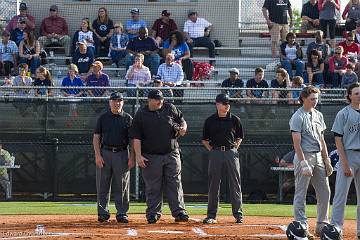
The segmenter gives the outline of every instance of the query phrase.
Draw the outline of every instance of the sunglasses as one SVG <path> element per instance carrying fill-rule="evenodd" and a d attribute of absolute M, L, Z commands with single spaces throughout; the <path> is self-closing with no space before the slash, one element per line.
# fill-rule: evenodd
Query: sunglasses
<path fill-rule="evenodd" d="M 120 26 L 116 26 L 113 28 L 120 28 Z"/>
<path fill-rule="evenodd" d="M 335 52 L 336 55 L 340 55 L 342 53 L 340 52 Z"/>
<path fill-rule="evenodd" d="M 26 22 L 25 21 L 21 21 L 20 24 L 26 24 Z"/>
<path fill-rule="evenodd" d="M 353 39 L 347 39 L 347 41 L 352 42 L 355 40 Z"/>
<path fill-rule="evenodd" d="M 49 10 L 52 12 L 56 12 L 58 10 L 52 9 Z"/>

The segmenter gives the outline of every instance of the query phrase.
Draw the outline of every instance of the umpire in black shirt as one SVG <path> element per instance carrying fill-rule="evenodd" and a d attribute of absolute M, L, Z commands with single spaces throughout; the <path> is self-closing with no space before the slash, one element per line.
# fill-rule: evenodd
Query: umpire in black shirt
<path fill-rule="evenodd" d="M 139 167 L 143 168 L 142 174 L 145 184 L 145 191 L 147 207 L 146 212 L 146 217 L 149 224 L 155 223 L 159 220 L 161 213 L 163 193 L 163 189 L 166 191 L 170 209 L 173 216 L 176 222 L 183 222 L 188 221 L 188 216 L 185 210 L 183 192 L 181 180 L 181 163 L 177 138 L 179 136 L 184 136 L 187 129 L 187 125 L 180 110 L 179 110 L 172 104 L 164 103 L 163 93 L 159 90 L 153 90 L 148 93 L 148 104 L 139 109 L 134 118 L 133 125 L 130 132 L 130 137 L 133 139 L 136 161 Z"/>
<path fill-rule="evenodd" d="M 96 163 L 96 177 L 98 222 L 107 222 L 110 217 L 109 209 L 110 193 L 111 188 L 114 196 L 115 205 L 117 212 L 116 218 L 119 223 L 128 223 L 128 219 L 127 212 L 129 208 L 129 182 L 130 178 L 129 169 L 135 165 L 135 160 L 133 151 L 130 155 L 128 149 L 129 141 L 128 132 L 132 122 L 132 117 L 127 113 L 123 111 L 123 106 L 124 102 L 123 97 L 120 93 L 116 92 L 111 94 L 109 102 L 110 110 L 102 114 L 98 119 L 94 133 L 93 140 L 93 145 L 95 153 Z"/>
<path fill-rule="evenodd" d="M 208 205 L 207 216 L 202 222 L 209 224 L 216 223 L 216 216 L 218 207 L 221 177 L 222 168 L 225 168 L 227 172 L 230 194 L 230 198 L 232 206 L 232 212 L 236 223 L 243 223 L 243 216 L 241 207 L 242 203 L 240 168 L 238 149 L 244 137 L 243 130 L 240 118 L 230 113 L 230 103 L 229 96 L 225 94 L 219 94 L 216 98 L 216 106 L 217 112 L 206 119 L 203 130 L 203 144 L 209 152 L 208 181 Z"/>

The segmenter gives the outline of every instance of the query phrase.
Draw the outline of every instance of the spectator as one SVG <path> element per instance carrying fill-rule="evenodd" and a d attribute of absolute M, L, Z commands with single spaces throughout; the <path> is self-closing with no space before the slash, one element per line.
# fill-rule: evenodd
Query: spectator
<path fill-rule="evenodd" d="M 346 65 L 346 71 L 344 75 L 343 76 L 341 83 L 341 88 L 345 88 L 346 89 L 352 84 L 358 82 L 358 77 L 354 71 L 354 65 L 350 63 Z"/>
<path fill-rule="evenodd" d="M 87 78 L 90 68 L 92 65 L 94 61 L 94 54 L 93 52 L 88 50 L 87 44 L 84 40 L 77 43 L 78 47 L 74 54 L 73 55 L 72 59 L 72 63 L 76 65 L 77 66 L 82 79 L 84 80 Z"/>
<path fill-rule="evenodd" d="M 169 88 L 169 86 L 164 85 L 164 83 L 159 75 L 156 75 L 152 76 L 153 83 L 152 87 L 154 87 L 162 91 L 164 97 L 168 98 L 172 98 L 173 96 L 173 92 L 171 88 Z M 167 102 L 173 102 L 172 100 L 168 100 Z"/>
<path fill-rule="evenodd" d="M 140 11 L 138 8 L 134 8 L 130 10 L 132 20 L 127 20 L 125 24 L 125 31 L 128 35 L 129 39 L 131 40 L 138 36 L 139 34 L 140 28 L 147 28 L 147 23 L 143 20 L 140 19 Z"/>
<path fill-rule="evenodd" d="M 345 26 L 346 31 L 351 31 L 355 29 L 356 27 L 356 23 L 360 18 L 360 1 L 358 0 L 350 0 L 348 4 L 346 6 L 343 12 L 342 17 L 345 21 L 346 19 Z"/>
<path fill-rule="evenodd" d="M 359 45 L 360 41 L 360 21 L 359 19 L 356 23 L 356 27 L 354 32 L 355 34 L 355 43 L 358 43 Z"/>
<path fill-rule="evenodd" d="M 194 66 L 193 63 L 190 58 L 190 51 L 188 46 L 184 39 L 183 35 L 180 31 L 176 30 L 176 31 L 171 32 L 169 36 L 170 36 L 169 39 L 165 40 L 163 44 L 163 55 L 166 56 L 169 52 L 173 53 L 175 57 L 175 61 L 181 65 L 185 74 L 187 80 L 192 80 L 194 70 Z"/>
<path fill-rule="evenodd" d="M 36 97 L 49 96 L 53 96 L 53 92 L 52 89 L 48 88 L 54 85 L 52 79 L 51 72 L 50 74 L 49 70 L 42 66 L 41 66 L 36 69 L 36 77 L 34 81 L 34 86 L 38 87 L 37 89 L 36 87 L 34 94 Z M 54 109 L 54 105 L 51 103 L 43 103 L 42 101 L 37 104 L 33 104 L 33 111 L 35 115 L 36 119 L 39 115 L 39 111 L 38 107 L 44 104 L 47 104 L 49 112 L 49 116 L 54 117 L 55 117 Z M 40 120 L 41 125 L 45 124 L 45 120 Z"/>
<path fill-rule="evenodd" d="M 286 88 L 290 87 L 290 81 L 289 76 L 286 70 L 282 68 L 278 68 L 276 71 L 276 79 L 273 79 L 271 82 L 271 88 Z M 290 98 L 290 93 L 287 91 L 279 91 L 275 90 L 273 91 L 272 92 L 272 98 Z M 275 104 L 277 103 L 276 99 L 274 102 L 273 100 L 273 104 Z"/>
<path fill-rule="evenodd" d="M 19 65 L 19 75 L 15 77 L 12 83 L 12 86 L 21 87 L 28 87 L 32 86 L 33 82 L 32 78 L 27 76 L 28 69 L 28 65 L 24 63 L 20 64 Z M 20 100 L 18 103 L 17 101 L 13 103 L 14 107 L 18 109 L 21 116 L 24 117 L 29 113 L 30 105 L 27 101 Z M 31 90 L 32 89 L 17 89 L 14 91 L 17 96 L 22 97 L 28 97 Z"/>
<path fill-rule="evenodd" d="M 332 49 L 335 49 L 335 36 L 336 16 L 336 12 L 341 10 L 340 9 L 340 5 L 339 0 L 319 0 L 318 3 L 319 10 L 320 28 L 323 32 L 324 33 L 324 37 L 327 38 L 327 32 L 328 34 L 327 28 L 329 27 L 330 44 Z"/>
<path fill-rule="evenodd" d="M 10 40 L 11 40 L 15 42 L 18 47 L 20 43 L 23 39 L 23 33 L 26 28 L 26 22 L 24 18 L 22 17 L 21 16 L 18 20 L 18 22 L 17 27 L 13 30 L 11 31 L 10 36 L 11 34 Z"/>
<path fill-rule="evenodd" d="M 204 47 L 208 48 L 209 54 L 209 58 L 215 58 L 215 44 L 211 41 L 210 36 L 210 32 L 212 29 L 212 24 L 205 19 L 203 18 L 198 17 L 198 15 L 197 11 L 193 10 L 189 10 L 188 13 L 188 17 L 189 19 L 185 22 L 184 27 L 184 33 L 187 40 L 186 40 L 189 47 L 191 56 L 193 56 L 192 49 L 194 47 Z M 209 63 L 213 65 L 214 61 L 215 60 L 211 60 Z"/>
<path fill-rule="evenodd" d="M 120 61 L 126 57 L 127 55 L 126 47 L 127 47 L 129 40 L 127 34 L 123 32 L 123 25 L 120 23 L 116 23 L 114 26 L 114 31 L 113 35 L 110 40 L 110 53 L 113 64 L 118 68 L 120 65 Z"/>
<path fill-rule="evenodd" d="M 301 32 L 305 33 L 309 30 L 314 29 L 318 29 L 320 26 L 319 13 L 318 4 L 317 0 L 310 0 L 302 6 L 301 17 L 302 17 Z"/>
<path fill-rule="evenodd" d="M 177 30 L 177 26 L 174 20 L 170 18 L 171 13 L 167 10 L 163 10 L 161 14 L 160 18 L 155 21 L 152 27 L 153 33 L 152 31 L 152 35 L 155 39 L 159 46 L 162 46 L 163 42 L 169 38 L 171 32 Z"/>
<path fill-rule="evenodd" d="M 159 48 L 154 38 L 148 36 L 148 29 L 145 27 L 141 27 L 139 31 L 139 37 L 135 38 L 131 40 L 130 41 L 127 47 L 127 50 L 130 55 L 127 60 L 126 64 L 127 68 L 127 70 L 132 63 L 133 65 L 134 59 L 134 55 L 136 55 L 140 53 L 144 55 L 144 65 L 148 67 L 149 68 L 152 75 L 155 75 L 159 66 L 160 61 L 160 57 L 158 54 Z"/>
<path fill-rule="evenodd" d="M 229 78 L 226 79 L 222 82 L 221 87 L 224 88 L 242 88 L 244 87 L 244 83 L 242 79 L 239 78 L 239 71 L 237 68 L 233 68 L 229 70 Z M 234 90 L 228 89 L 223 92 L 224 93 L 228 95 L 232 98 L 241 98 L 242 96 L 242 91 L 240 90 Z"/>
<path fill-rule="evenodd" d="M 290 101 L 290 103 L 296 104 L 300 104 L 300 100 L 299 99 L 301 91 L 304 87 L 305 87 L 303 78 L 299 76 L 295 76 L 292 81 L 291 88 L 302 89 L 300 90 L 296 90 L 292 91 L 292 95 L 293 101 Z"/>
<path fill-rule="evenodd" d="M 339 87 L 342 81 L 342 78 L 346 71 L 346 66 L 348 63 L 348 59 L 344 56 L 343 55 L 343 47 L 341 46 L 337 46 L 335 50 L 335 55 L 329 58 L 329 70 L 331 75 L 332 83 L 332 87 L 335 88 Z"/>
<path fill-rule="evenodd" d="M 247 81 L 246 86 L 246 88 L 269 88 L 269 86 L 266 80 L 264 80 L 264 70 L 260 67 L 255 69 L 255 77 Z M 268 96 L 268 92 L 263 90 L 247 90 L 246 95 L 247 93 L 247 97 L 252 98 L 259 98 L 266 97 Z"/>
<path fill-rule="evenodd" d="M 324 63 L 322 59 L 320 57 L 319 51 L 313 49 L 310 54 L 310 57 L 306 65 L 307 74 L 305 76 L 305 82 L 309 83 L 309 85 L 312 85 L 318 88 L 323 87 L 324 85 L 324 79 L 323 75 L 324 69 Z"/>
<path fill-rule="evenodd" d="M 295 76 L 299 76 L 303 77 L 304 68 L 304 64 L 302 60 L 303 56 L 302 50 L 299 44 L 295 42 L 296 34 L 289 32 L 286 37 L 286 42 L 282 43 L 280 46 L 280 52 L 281 66 L 286 69 L 291 79 L 293 77 L 293 73 L 292 70 L 294 66 L 296 70 L 296 72 Z"/>
<path fill-rule="evenodd" d="M 85 41 L 86 45 L 87 43 L 88 50 L 93 52 L 95 55 L 95 47 L 94 32 L 90 29 L 90 25 L 89 18 L 83 18 L 81 22 L 81 24 L 80 29 L 76 31 L 73 37 L 72 46 L 72 56 L 77 49 L 77 43 Z"/>
<path fill-rule="evenodd" d="M 26 63 L 29 67 L 30 65 L 30 71 L 33 77 L 35 74 L 36 69 L 40 66 L 40 56 L 39 58 L 40 52 L 40 44 L 38 40 L 36 40 L 34 33 L 30 30 L 26 29 L 24 32 L 24 40 L 20 42 L 19 49 L 19 55 L 20 59 L 19 62 L 22 63 Z"/>
<path fill-rule="evenodd" d="M 13 17 L 10 21 L 6 27 L 6 31 L 10 32 L 17 28 L 17 25 L 19 21 L 19 18 L 23 18 L 25 20 L 27 29 L 34 30 L 35 28 L 35 18 L 29 14 L 28 13 L 28 9 L 27 4 L 23 2 L 24 3 L 20 3 L 19 8 L 19 10 L 20 14 Z"/>
<path fill-rule="evenodd" d="M 8 197 L 7 191 L 10 183 L 9 176 L 6 168 L 0 168 L 0 183 L 5 193 L 6 191 L 6 197 Z M 12 163 L 12 158 L 9 152 L 3 148 L 2 144 L 0 142 L 0 165 L 11 165 Z"/>
<path fill-rule="evenodd" d="M 87 78 L 87 86 L 92 87 L 109 87 L 110 85 L 110 80 L 108 75 L 102 72 L 103 66 L 103 64 L 99 61 L 95 61 L 92 65 L 92 74 L 90 74 Z M 90 89 L 92 90 L 88 90 L 88 92 L 89 96 L 94 97 L 98 97 L 105 96 L 107 92 L 107 90 L 101 89 Z"/>
<path fill-rule="evenodd" d="M 113 34 L 113 27 L 114 29 L 113 21 L 109 18 L 106 7 L 100 7 L 98 11 L 98 15 L 97 19 L 93 20 L 92 27 L 96 36 L 95 41 L 95 47 L 97 52 L 96 55 L 99 56 L 107 56 L 109 51 L 110 41 L 110 39 Z"/>
<path fill-rule="evenodd" d="M 5 29 L 2 33 L 2 39 L 0 43 L 0 73 L 8 77 L 11 75 L 11 70 L 12 68 L 17 66 L 17 59 L 18 47 L 17 47 L 15 42 L 9 40 L 11 34 L 7 31 Z"/>
<path fill-rule="evenodd" d="M 328 62 L 328 59 L 330 55 L 330 48 L 328 44 L 324 41 L 323 37 L 323 33 L 321 30 L 317 30 L 314 35 L 315 35 L 315 41 L 310 43 L 307 48 L 306 54 L 308 59 L 310 59 L 310 52 L 315 49 L 316 50 L 319 52 L 320 56 L 321 59 L 325 61 L 323 62 Z"/>
<path fill-rule="evenodd" d="M 41 46 L 45 48 L 50 45 L 59 45 L 64 47 L 65 53 L 66 56 L 70 56 L 70 42 L 71 40 L 69 36 L 68 27 L 66 20 L 58 15 L 58 6 L 53 4 L 50 8 L 50 12 L 49 17 L 43 18 L 40 29 L 40 34 L 42 35 L 39 39 Z"/>
<path fill-rule="evenodd" d="M 339 43 L 338 45 L 343 47 L 343 55 L 347 57 L 350 61 L 352 59 L 357 62 L 357 58 L 360 53 L 360 46 L 356 43 L 354 42 L 355 38 L 355 34 L 353 31 L 349 31 L 347 35 L 346 40 Z"/>
<path fill-rule="evenodd" d="M 127 87 L 147 86 L 151 81 L 151 74 L 149 68 L 143 65 L 144 61 L 144 55 L 142 54 L 137 54 L 135 57 L 134 63 L 127 71 L 125 78 L 127 81 Z M 136 96 L 136 90 L 134 89 L 128 89 L 127 91 L 127 95 L 128 97 L 132 97 Z M 144 94 L 145 97 L 148 94 Z"/>
<path fill-rule="evenodd" d="M 274 0 L 265 0 L 262 9 L 263 16 L 265 17 L 270 32 L 271 38 L 271 45 L 272 57 L 275 58 L 277 57 L 277 50 L 279 41 L 280 39 L 283 43 L 286 39 L 287 34 L 289 31 L 289 29 L 287 13 L 288 12 L 290 19 L 290 26 L 292 26 L 292 18 L 293 20 L 292 13 L 291 4 L 289 0 L 284 0 L 280 1 Z"/>

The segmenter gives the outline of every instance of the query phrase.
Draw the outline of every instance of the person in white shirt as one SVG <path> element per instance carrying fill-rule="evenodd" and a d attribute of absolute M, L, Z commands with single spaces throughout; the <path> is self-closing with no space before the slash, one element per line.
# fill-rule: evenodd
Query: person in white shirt
<path fill-rule="evenodd" d="M 204 18 L 200 18 L 195 10 L 190 10 L 188 13 L 188 17 L 189 19 L 185 22 L 184 27 L 184 31 L 186 39 L 190 49 L 191 57 L 192 55 L 192 48 L 195 47 L 205 47 L 209 49 L 209 57 L 211 58 L 215 58 L 215 46 L 213 42 L 211 40 L 209 36 L 210 32 L 212 28 L 212 24 L 205 19 Z M 210 61 L 211 64 L 215 61 Z"/>

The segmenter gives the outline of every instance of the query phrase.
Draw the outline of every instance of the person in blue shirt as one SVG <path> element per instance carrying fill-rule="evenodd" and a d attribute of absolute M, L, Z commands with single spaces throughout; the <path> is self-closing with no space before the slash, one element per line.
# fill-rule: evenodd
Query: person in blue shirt
<path fill-rule="evenodd" d="M 125 58 L 127 54 L 126 47 L 129 41 L 127 34 L 123 32 L 123 25 L 120 23 L 116 23 L 114 26 L 114 33 L 110 40 L 110 55 L 113 62 L 116 66 L 117 67 L 119 67 L 120 63 L 121 60 L 125 59 Z"/>
<path fill-rule="evenodd" d="M 85 41 L 80 41 L 82 42 L 78 42 L 78 47 L 74 54 L 73 53 L 72 62 L 73 64 L 77 65 L 79 71 L 78 72 L 81 76 L 81 78 L 85 80 L 89 74 L 89 71 L 91 66 L 94 61 L 94 55 L 92 51 L 89 51 L 87 45 Z"/>
<path fill-rule="evenodd" d="M 15 42 L 9 40 L 10 36 L 10 33 L 6 31 L 3 31 L 2 36 L 2 41 L 0 41 L 0 73 L 3 73 L 3 75 L 8 76 L 11 74 L 11 70 L 13 67 L 17 67 L 17 59 L 18 47 L 17 47 Z"/>
<path fill-rule="evenodd" d="M 138 8 L 134 8 L 130 10 L 131 16 L 132 19 L 125 22 L 125 30 L 128 35 L 130 40 L 138 36 L 139 35 L 139 31 L 141 27 L 147 27 L 147 23 L 143 20 L 140 19 L 140 11 Z"/>
<path fill-rule="evenodd" d="M 10 40 L 14 41 L 18 47 L 20 43 L 23 39 L 24 39 L 23 34 L 26 27 L 26 20 L 22 17 L 21 16 L 18 20 L 17 28 L 16 28 L 10 32 L 11 36 L 10 35 Z"/>

